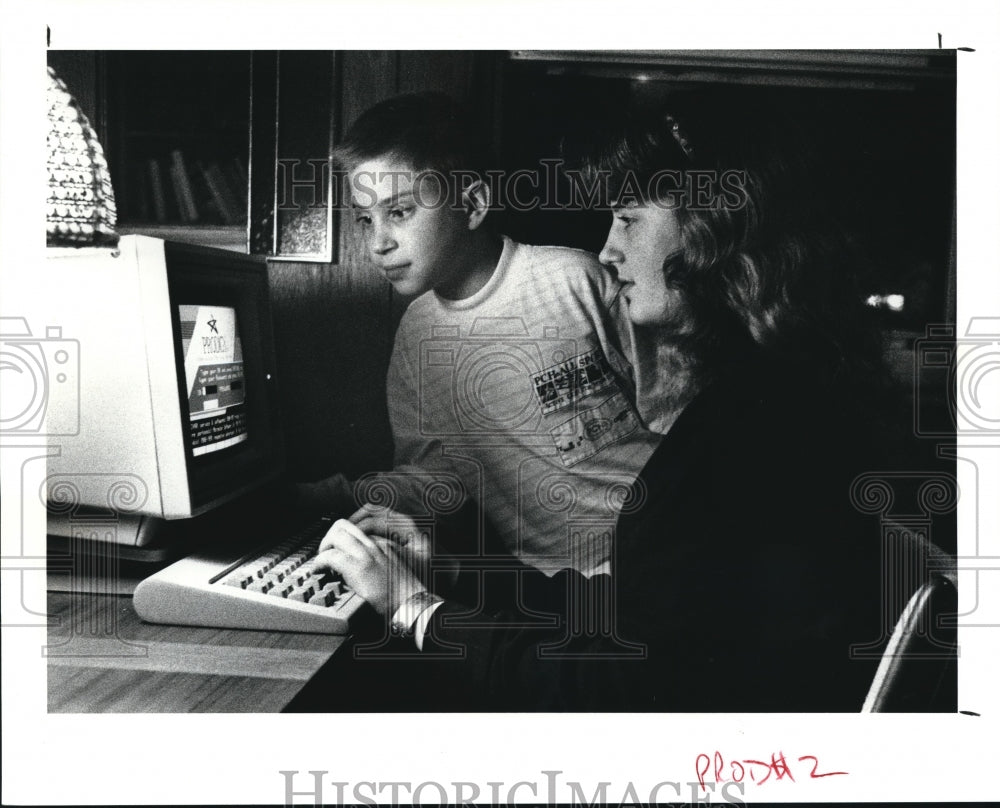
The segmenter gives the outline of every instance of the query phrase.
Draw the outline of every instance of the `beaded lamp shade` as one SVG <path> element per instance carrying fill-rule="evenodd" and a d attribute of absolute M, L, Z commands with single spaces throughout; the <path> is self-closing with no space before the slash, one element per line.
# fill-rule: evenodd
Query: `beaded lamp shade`
<path fill-rule="evenodd" d="M 48 155 L 47 242 L 49 246 L 79 246 L 114 245 L 119 241 L 115 230 L 116 210 L 113 191 L 104 153 L 90 122 L 64 84 L 49 66 L 47 98 L 49 128 L 47 137 Z"/>

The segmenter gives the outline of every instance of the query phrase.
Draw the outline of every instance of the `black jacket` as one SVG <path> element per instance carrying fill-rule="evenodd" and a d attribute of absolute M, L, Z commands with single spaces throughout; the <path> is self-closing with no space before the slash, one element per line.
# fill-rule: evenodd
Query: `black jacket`
<path fill-rule="evenodd" d="M 478 601 L 492 602 L 499 591 L 511 596 L 506 607 L 485 612 L 450 601 L 437 609 L 421 655 L 436 658 L 432 682 L 438 697 L 465 709 L 681 711 L 859 711 L 877 660 L 852 658 L 851 646 L 883 639 L 880 530 L 877 518 L 859 512 L 851 503 L 851 483 L 860 473 L 878 469 L 877 429 L 851 390 L 838 391 L 789 369 L 756 362 L 733 368 L 689 403 L 635 482 L 616 527 L 611 575 L 588 580 L 572 571 L 551 578 L 514 564 L 500 573 L 465 572 Z"/>

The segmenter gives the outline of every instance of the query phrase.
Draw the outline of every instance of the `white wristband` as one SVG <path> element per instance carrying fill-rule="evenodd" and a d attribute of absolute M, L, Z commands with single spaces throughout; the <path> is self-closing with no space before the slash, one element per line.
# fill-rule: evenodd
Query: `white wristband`
<path fill-rule="evenodd" d="M 441 597 L 425 590 L 421 590 L 409 596 L 399 607 L 393 616 L 390 623 L 390 630 L 393 635 L 406 636 L 411 634 L 418 619 L 425 610 L 444 601 Z"/>
<path fill-rule="evenodd" d="M 434 603 L 423 610 L 418 617 L 413 629 L 414 639 L 416 646 L 419 651 L 423 651 L 424 638 L 432 617 L 437 608 L 442 605 L 444 601 Z"/>

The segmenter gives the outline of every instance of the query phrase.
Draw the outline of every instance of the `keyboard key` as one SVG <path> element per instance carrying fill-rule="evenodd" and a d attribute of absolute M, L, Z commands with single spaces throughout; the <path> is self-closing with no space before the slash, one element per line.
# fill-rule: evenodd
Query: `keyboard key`
<path fill-rule="evenodd" d="M 319 592 L 311 598 L 309 602 L 312 604 L 330 607 L 338 600 L 339 594 L 328 587 Z"/>
<path fill-rule="evenodd" d="M 304 603 L 308 603 L 315 593 L 314 589 L 307 587 L 300 587 L 295 589 L 290 598 Z"/>

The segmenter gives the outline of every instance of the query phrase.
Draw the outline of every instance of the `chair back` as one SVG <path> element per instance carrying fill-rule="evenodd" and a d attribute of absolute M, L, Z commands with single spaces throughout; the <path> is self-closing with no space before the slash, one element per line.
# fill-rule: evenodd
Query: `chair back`
<path fill-rule="evenodd" d="M 862 712 L 920 712 L 957 711 L 957 592 L 952 570 L 934 572 L 913 594 L 903 611 L 889 640 L 862 708 Z"/>

